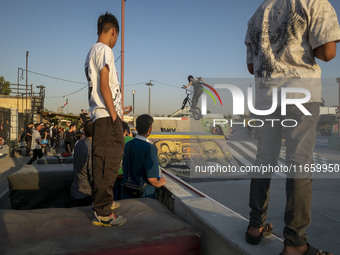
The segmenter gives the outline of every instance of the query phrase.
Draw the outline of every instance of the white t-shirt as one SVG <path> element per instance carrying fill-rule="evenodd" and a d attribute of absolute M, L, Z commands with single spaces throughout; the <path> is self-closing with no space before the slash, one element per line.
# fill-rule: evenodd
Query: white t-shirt
<path fill-rule="evenodd" d="M 321 102 L 321 70 L 319 66 L 316 62 L 313 53 L 313 49 L 332 41 L 340 41 L 340 31 L 337 16 L 331 4 L 326 0 L 266 0 L 261 5 L 249 21 L 245 42 L 247 49 L 247 64 L 253 64 L 254 69 L 256 93 L 256 106 L 260 109 L 271 107 L 272 87 L 294 87 L 305 88 L 311 92 L 311 98 L 310 102 Z M 297 98 L 303 95 L 290 93 L 288 98 Z"/>
<path fill-rule="evenodd" d="M 36 142 L 37 138 L 38 140 L 41 144 L 41 137 L 40 133 L 36 130 L 33 130 L 32 133 L 32 138 L 31 149 L 42 149 L 41 145 Z"/>
<path fill-rule="evenodd" d="M 89 104 L 90 108 L 91 118 L 94 121 L 99 118 L 109 117 L 110 115 L 106 108 L 102 95 L 100 91 L 100 71 L 107 65 L 109 69 L 109 86 L 111 90 L 113 103 L 118 116 L 121 118 L 123 113 L 122 109 L 121 98 L 121 93 L 116 68 L 114 62 L 114 56 L 111 48 L 103 43 L 98 42 L 92 46 L 86 58 L 85 65 L 85 72 L 88 80 L 89 88 Z"/>

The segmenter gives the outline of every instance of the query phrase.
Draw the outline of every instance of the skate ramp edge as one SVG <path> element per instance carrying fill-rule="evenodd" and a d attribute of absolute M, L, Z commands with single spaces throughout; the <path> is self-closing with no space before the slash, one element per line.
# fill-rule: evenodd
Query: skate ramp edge
<path fill-rule="evenodd" d="M 270 255 L 275 254 L 279 254 L 283 247 L 283 239 L 273 234 L 264 238 L 259 245 L 252 245 L 247 243 L 245 239 L 245 234 L 248 224 L 248 219 L 204 194 L 188 184 L 180 180 L 172 174 L 164 170 L 163 172 L 168 181 L 166 187 L 170 192 L 174 200 L 174 214 L 189 224 L 195 229 L 201 233 L 201 240 L 202 254 L 247 254 L 251 255 L 258 254 Z M 242 203 L 248 203 L 245 201 L 239 201 Z"/>
<path fill-rule="evenodd" d="M 62 208 L 29 210 L 0 210 L 0 246 L 1 254 L 90 254 L 129 254 L 133 255 L 146 254 L 200 254 L 200 237 L 197 231 L 193 230 L 189 225 L 180 220 L 158 201 L 154 199 L 142 198 L 140 199 L 121 200 L 121 207 L 117 209 L 118 213 L 125 216 L 129 221 L 124 225 L 119 227 L 102 227 L 94 226 L 90 223 L 91 207 Z"/>
<path fill-rule="evenodd" d="M 248 221 L 245 217 L 219 203 L 175 176 L 163 169 L 164 175 L 167 179 L 167 184 L 161 190 L 162 196 L 160 200 L 169 210 L 163 206 L 165 215 L 176 216 L 189 225 L 196 231 L 200 234 L 200 252 L 195 248 L 195 254 L 279 254 L 283 246 L 283 240 L 273 234 L 265 238 L 259 245 L 255 246 L 246 243 L 245 237 Z M 35 250 L 36 242 L 41 249 L 47 248 L 60 249 L 64 247 L 71 250 L 74 245 L 74 254 L 80 253 L 75 247 L 87 247 L 89 253 L 80 252 L 83 254 L 106 254 L 102 248 L 108 247 L 109 243 L 115 243 L 114 241 L 108 242 L 105 235 L 100 240 L 100 233 L 110 234 L 107 229 L 113 229 L 119 233 L 125 226 L 117 228 L 96 228 L 89 223 L 90 208 L 55 208 L 31 210 L 0 210 L 0 247 L 6 247 L 10 249 L 17 246 Z M 50 200 L 47 195 L 49 190 L 53 193 L 60 193 L 63 197 L 70 189 L 70 184 L 66 185 L 72 178 L 72 164 L 67 164 L 48 165 L 26 166 L 14 174 L 17 178 L 12 178 L 11 193 L 20 192 L 21 197 L 18 201 L 22 209 L 26 206 L 25 201 L 29 200 L 34 201 L 38 196 L 25 196 L 25 192 L 30 191 L 40 192 L 44 200 Z M 160 225 L 168 225 L 168 219 L 162 216 L 151 221 L 158 209 L 138 211 L 143 206 L 132 200 L 121 200 L 122 205 L 118 212 L 128 217 L 129 223 L 135 226 L 129 230 L 133 235 L 122 233 L 117 242 L 126 240 L 136 245 L 143 237 L 149 226 Z M 131 215 L 127 214 L 129 209 L 135 206 L 137 209 L 137 216 L 131 220 Z M 157 247 L 162 247 L 162 241 L 158 239 L 156 234 L 152 239 Z M 114 247 L 118 251 L 127 254 L 125 248 L 114 245 L 107 248 Z M 190 236 L 185 238 L 190 243 L 196 243 L 195 237 Z M 143 249 L 148 247 L 152 250 L 153 242 L 146 242 Z M 44 185 L 39 185 L 39 178 L 44 175 Z M 144 249 L 132 254 L 143 254 Z M 146 219 L 150 219 L 149 223 L 141 223 Z M 51 178 L 47 178 L 49 172 L 53 173 Z M 161 254 L 166 254 L 162 251 L 155 249 Z M 30 228 L 31 224 L 35 224 L 35 228 Z M 156 199 L 151 201 L 160 204 Z M 10 252 L 6 254 L 21 254 Z M 191 254 L 179 252 L 177 254 Z M 135 232 L 142 236 L 136 236 Z M 53 176 L 60 174 L 60 177 Z"/>

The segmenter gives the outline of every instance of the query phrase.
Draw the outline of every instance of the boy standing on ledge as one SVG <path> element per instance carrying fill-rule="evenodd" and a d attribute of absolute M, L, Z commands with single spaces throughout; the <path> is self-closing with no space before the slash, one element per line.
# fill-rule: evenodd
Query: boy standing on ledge
<path fill-rule="evenodd" d="M 119 207 L 119 203 L 113 203 L 113 187 L 119 170 L 124 149 L 124 144 L 122 124 L 121 118 L 123 113 L 121 101 L 121 93 L 117 73 L 114 62 L 114 56 L 112 50 L 116 43 L 119 31 L 119 25 L 115 16 L 109 13 L 99 16 L 97 25 L 98 41 L 91 48 L 87 56 L 85 63 L 85 71 L 89 86 L 89 103 L 92 121 L 94 122 L 92 148 L 93 180 L 92 189 L 93 217 L 91 221 L 93 225 L 102 226 L 119 226 L 126 223 L 127 219 L 113 212 L 113 209 Z"/>

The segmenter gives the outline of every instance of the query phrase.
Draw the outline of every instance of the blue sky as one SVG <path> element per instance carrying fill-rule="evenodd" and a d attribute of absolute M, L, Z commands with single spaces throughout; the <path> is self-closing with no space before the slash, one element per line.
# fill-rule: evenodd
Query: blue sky
<path fill-rule="evenodd" d="M 152 0 L 127 0 L 125 6 L 126 10 L 125 25 L 125 105 L 132 105 L 132 90 L 136 91 L 135 101 L 137 114 L 147 112 L 148 100 L 148 87 L 143 84 L 131 85 L 137 83 L 143 83 L 153 79 L 151 113 L 168 114 L 180 108 L 185 93 L 180 88 L 182 84 L 187 84 L 187 76 L 220 77 L 251 78 L 246 69 L 244 38 L 247 22 L 261 1 L 248 0 L 240 1 L 212 0 L 174 0 L 170 1 Z M 0 75 L 12 83 L 17 83 L 17 67 L 25 68 L 25 53 L 29 50 L 29 63 L 28 70 L 64 79 L 86 83 L 84 72 L 84 61 L 90 47 L 97 40 L 96 29 L 97 18 L 108 10 L 121 19 L 121 0 L 84 0 L 80 1 L 72 0 L 47 1 L 43 0 L 17 1 L 0 0 Z M 42 84 L 46 86 L 46 108 L 54 111 L 69 98 L 69 112 L 78 113 L 82 107 L 88 109 L 87 96 L 87 89 L 68 97 L 61 97 L 81 88 L 85 85 L 60 81 L 29 73 L 28 83 L 35 86 Z M 340 53 L 331 63 L 318 62 L 323 70 L 323 77 L 339 77 Z M 337 92 L 336 79 L 329 79 L 328 90 Z M 113 50 L 116 59 L 120 57 L 120 38 Z M 330 0 L 337 13 L 340 14 L 340 2 L 335 0 Z M 120 59 L 115 64 L 120 77 Z"/>

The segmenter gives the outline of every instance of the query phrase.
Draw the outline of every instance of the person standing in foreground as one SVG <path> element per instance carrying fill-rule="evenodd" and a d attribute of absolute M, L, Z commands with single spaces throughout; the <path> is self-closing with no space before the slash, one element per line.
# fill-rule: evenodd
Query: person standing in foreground
<path fill-rule="evenodd" d="M 35 124 L 35 128 L 32 132 L 32 137 L 31 148 L 33 151 L 33 155 L 29 162 L 26 164 L 31 165 L 39 156 L 39 159 L 43 156 L 42 147 L 46 147 L 46 144 L 43 145 L 41 142 L 41 138 L 40 131 L 45 127 L 43 123 L 39 124 Z"/>
<path fill-rule="evenodd" d="M 256 99 L 256 109 L 264 110 L 271 108 L 271 101 L 274 87 L 281 94 L 281 87 L 294 87 L 307 89 L 311 94 L 309 102 L 302 105 L 311 115 L 306 115 L 294 105 L 287 105 L 286 117 L 280 114 L 281 106 L 273 113 L 264 117 L 268 119 L 294 119 L 298 123 L 295 127 L 286 129 L 286 165 L 291 166 L 312 164 L 316 135 L 316 130 L 321 100 L 321 70 L 315 60 L 317 58 L 327 62 L 334 58 L 336 54 L 336 44 L 340 39 L 340 31 L 336 13 L 328 0 L 267 0 L 262 3 L 248 23 L 248 28 L 245 41 L 247 48 L 247 62 L 249 72 L 255 76 Z M 305 231 L 311 220 L 312 181 L 309 173 L 304 172 L 299 175 L 288 172 L 286 182 L 286 207 L 285 211 L 284 246 L 281 255 L 300 254 L 331 254 L 319 250 L 311 246 L 307 241 L 307 236 Z M 251 209 L 249 225 L 246 234 L 247 243 L 258 244 L 264 236 L 271 233 L 272 225 L 266 222 L 271 176 L 253 177 L 251 181 L 249 205 Z M 266 125 L 257 129 L 258 135 L 257 155 L 255 165 L 277 165 L 281 146 L 282 127 L 278 125 Z M 291 98 L 299 98 L 302 93 L 290 93 Z"/>
<path fill-rule="evenodd" d="M 113 187 L 118 174 L 124 149 L 124 143 L 122 123 L 121 119 L 123 112 L 122 108 L 120 87 L 114 62 L 114 56 L 112 50 L 116 43 L 119 31 L 119 25 L 115 16 L 109 13 L 99 16 L 97 25 L 98 41 L 91 48 L 87 56 L 85 63 L 85 71 L 89 86 L 89 103 L 92 120 L 94 124 L 93 132 L 92 151 L 93 177 L 92 192 L 93 212 L 92 224 L 99 226 L 120 226 L 127 222 L 126 218 L 113 212 Z"/>

